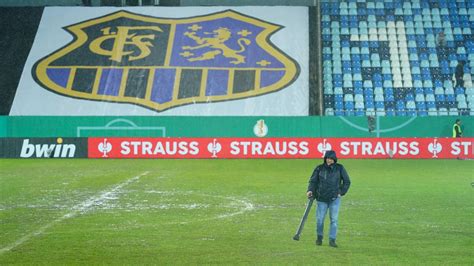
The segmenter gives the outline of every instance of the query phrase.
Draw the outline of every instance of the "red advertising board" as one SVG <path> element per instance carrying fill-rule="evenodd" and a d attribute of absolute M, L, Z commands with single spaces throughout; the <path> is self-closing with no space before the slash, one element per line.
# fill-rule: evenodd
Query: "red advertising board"
<path fill-rule="evenodd" d="M 344 138 L 89 138 L 88 149 L 88 158 L 220 158 L 283 158 L 287 159 L 296 158 L 322 158 L 326 150 L 335 150 L 340 158 L 375 158 L 384 159 L 388 158 L 405 159 L 424 159 L 451 158 L 474 159 L 474 138 Z"/>

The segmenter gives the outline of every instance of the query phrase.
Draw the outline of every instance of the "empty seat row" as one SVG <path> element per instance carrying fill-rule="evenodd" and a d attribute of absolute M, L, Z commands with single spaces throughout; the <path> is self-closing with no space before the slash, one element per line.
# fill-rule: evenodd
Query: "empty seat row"
<path fill-rule="evenodd" d="M 338 1 L 325 0 L 321 1 L 322 23 L 321 37 L 322 41 L 324 105 L 328 114 L 339 115 L 365 115 L 376 111 L 380 115 L 448 115 L 453 114 L 470 115 L 474 107 L 472 92 L 474 67 L 474 4 L 467 0 L 428 0 L 410 1 L 376 0 Z M 464 85 L 458 85 L 453 76 L 458 63 L 466 60 L 464 71 Z M 439 42 L 438 34 L 444 31 L 444 42 Z"/>

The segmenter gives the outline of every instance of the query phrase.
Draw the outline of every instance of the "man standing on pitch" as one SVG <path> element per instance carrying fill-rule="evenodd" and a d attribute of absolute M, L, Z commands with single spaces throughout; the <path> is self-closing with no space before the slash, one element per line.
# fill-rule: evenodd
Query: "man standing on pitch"
<path fill-rule="evenodd" d="M 317 201 L 316 219 L 317 221 L 317 236 L 316 245 L 322 245 L 324 222 L 328 210 L 329 208 L 330 220 L 329 243 L 330 247 L 337 247 L 336 240 L 338 221 L 338 215 L 341 199 L 342 196 L 346 194 L 350 186 L 350 178 L 342 164 L 337 163 L 336 151 L 330 150 L 325 153 L 323 164 L 316 167 L 309 181 L 307 192 L 307 197 L 310 198 L 314 196 Z"/>

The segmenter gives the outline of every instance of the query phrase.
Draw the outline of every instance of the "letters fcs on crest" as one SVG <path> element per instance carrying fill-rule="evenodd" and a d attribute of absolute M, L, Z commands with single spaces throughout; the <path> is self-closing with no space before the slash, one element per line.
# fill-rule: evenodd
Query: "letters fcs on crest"
<path fill-rule="evenodd" d="M 37 62 L 33 69 L 33 77 L 44 88 L 66 97 L 88 100 L 127 103 L 138 105 L 158 112 L 184 105 L 200 103 L 213 104 L 211 103 L 259 96 L 283 89 L 292 83 L 299 75 L 299 68 L 296 62 L 271 43 L 269 37 L 283 27 L 230 10 L 220 12 L 198 17 L 174 19 L 156 18 L 133 13 L 126 11 L 121 11 L 66 27 L 67 31 L 76 37 L 73 41 Z"/>
<path fill-rule="evenodd" d="M 154 47 L 151 41 L 155 39 L 155 34 L 139 35 L 135 33 L 129 33 L 131 32 L 146 29 L 162 32 L 160 28 L 155 26 L 145 27 L 128 27 L 118 26 L 116 32 L 111 32 L 111 28 L 108 27 L 101 29 L 103 36 L 96 38 L 91 42 L 89 47 L 92 52 L 100 55 L 109 56 L 109 59 L 117 62 L 121 62 L 124 56 L 129 56 L 129 60 L 132 61 L 147 57 L 151 52 L 149 47 Z M 112 40 L 114 44 L 112 50 L 107 50 L 101 47 L 103 43 L 108 41 Z M 140 53 L 135 56 L 133 55 L 134 51 L 130 51 L 126 49 L 126 47 L 132 45 L 139 49 Z M 148 40 L 150 41 L 143 41 Z"/>

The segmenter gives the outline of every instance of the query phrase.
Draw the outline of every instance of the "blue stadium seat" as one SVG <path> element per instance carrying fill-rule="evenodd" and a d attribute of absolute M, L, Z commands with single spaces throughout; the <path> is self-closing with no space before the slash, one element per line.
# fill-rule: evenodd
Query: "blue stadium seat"
<path fill-rule="evenodd" d="M 337 95 L 332 100 L 339 101 L 342 93 L 354 95 L 354 103 L 356 98 L 365 98 L 363 106 L 333 108 L 334 115 L 361 115 L 381 111 L 388 116 L 403 115 L 430 115 L 474 114 L 474 106 L 469 100 L 466 88 L 473 85 L 471 79 L 465 80 L 465 86 L 454 88 L 451 79 L 459 59 L 469 61 L 464 72 L 474 74 L 474 45 L 474 1 L 466 0 L 416 0 L 412 1 L 376 0 L 346 0 L 342 1 L 322 0 L 321 8 L 323 75 L 324 93 Z M 443 30 L 446 37 L 446 46 L 440 48 L 437 44 L 438 34 Z"/>

